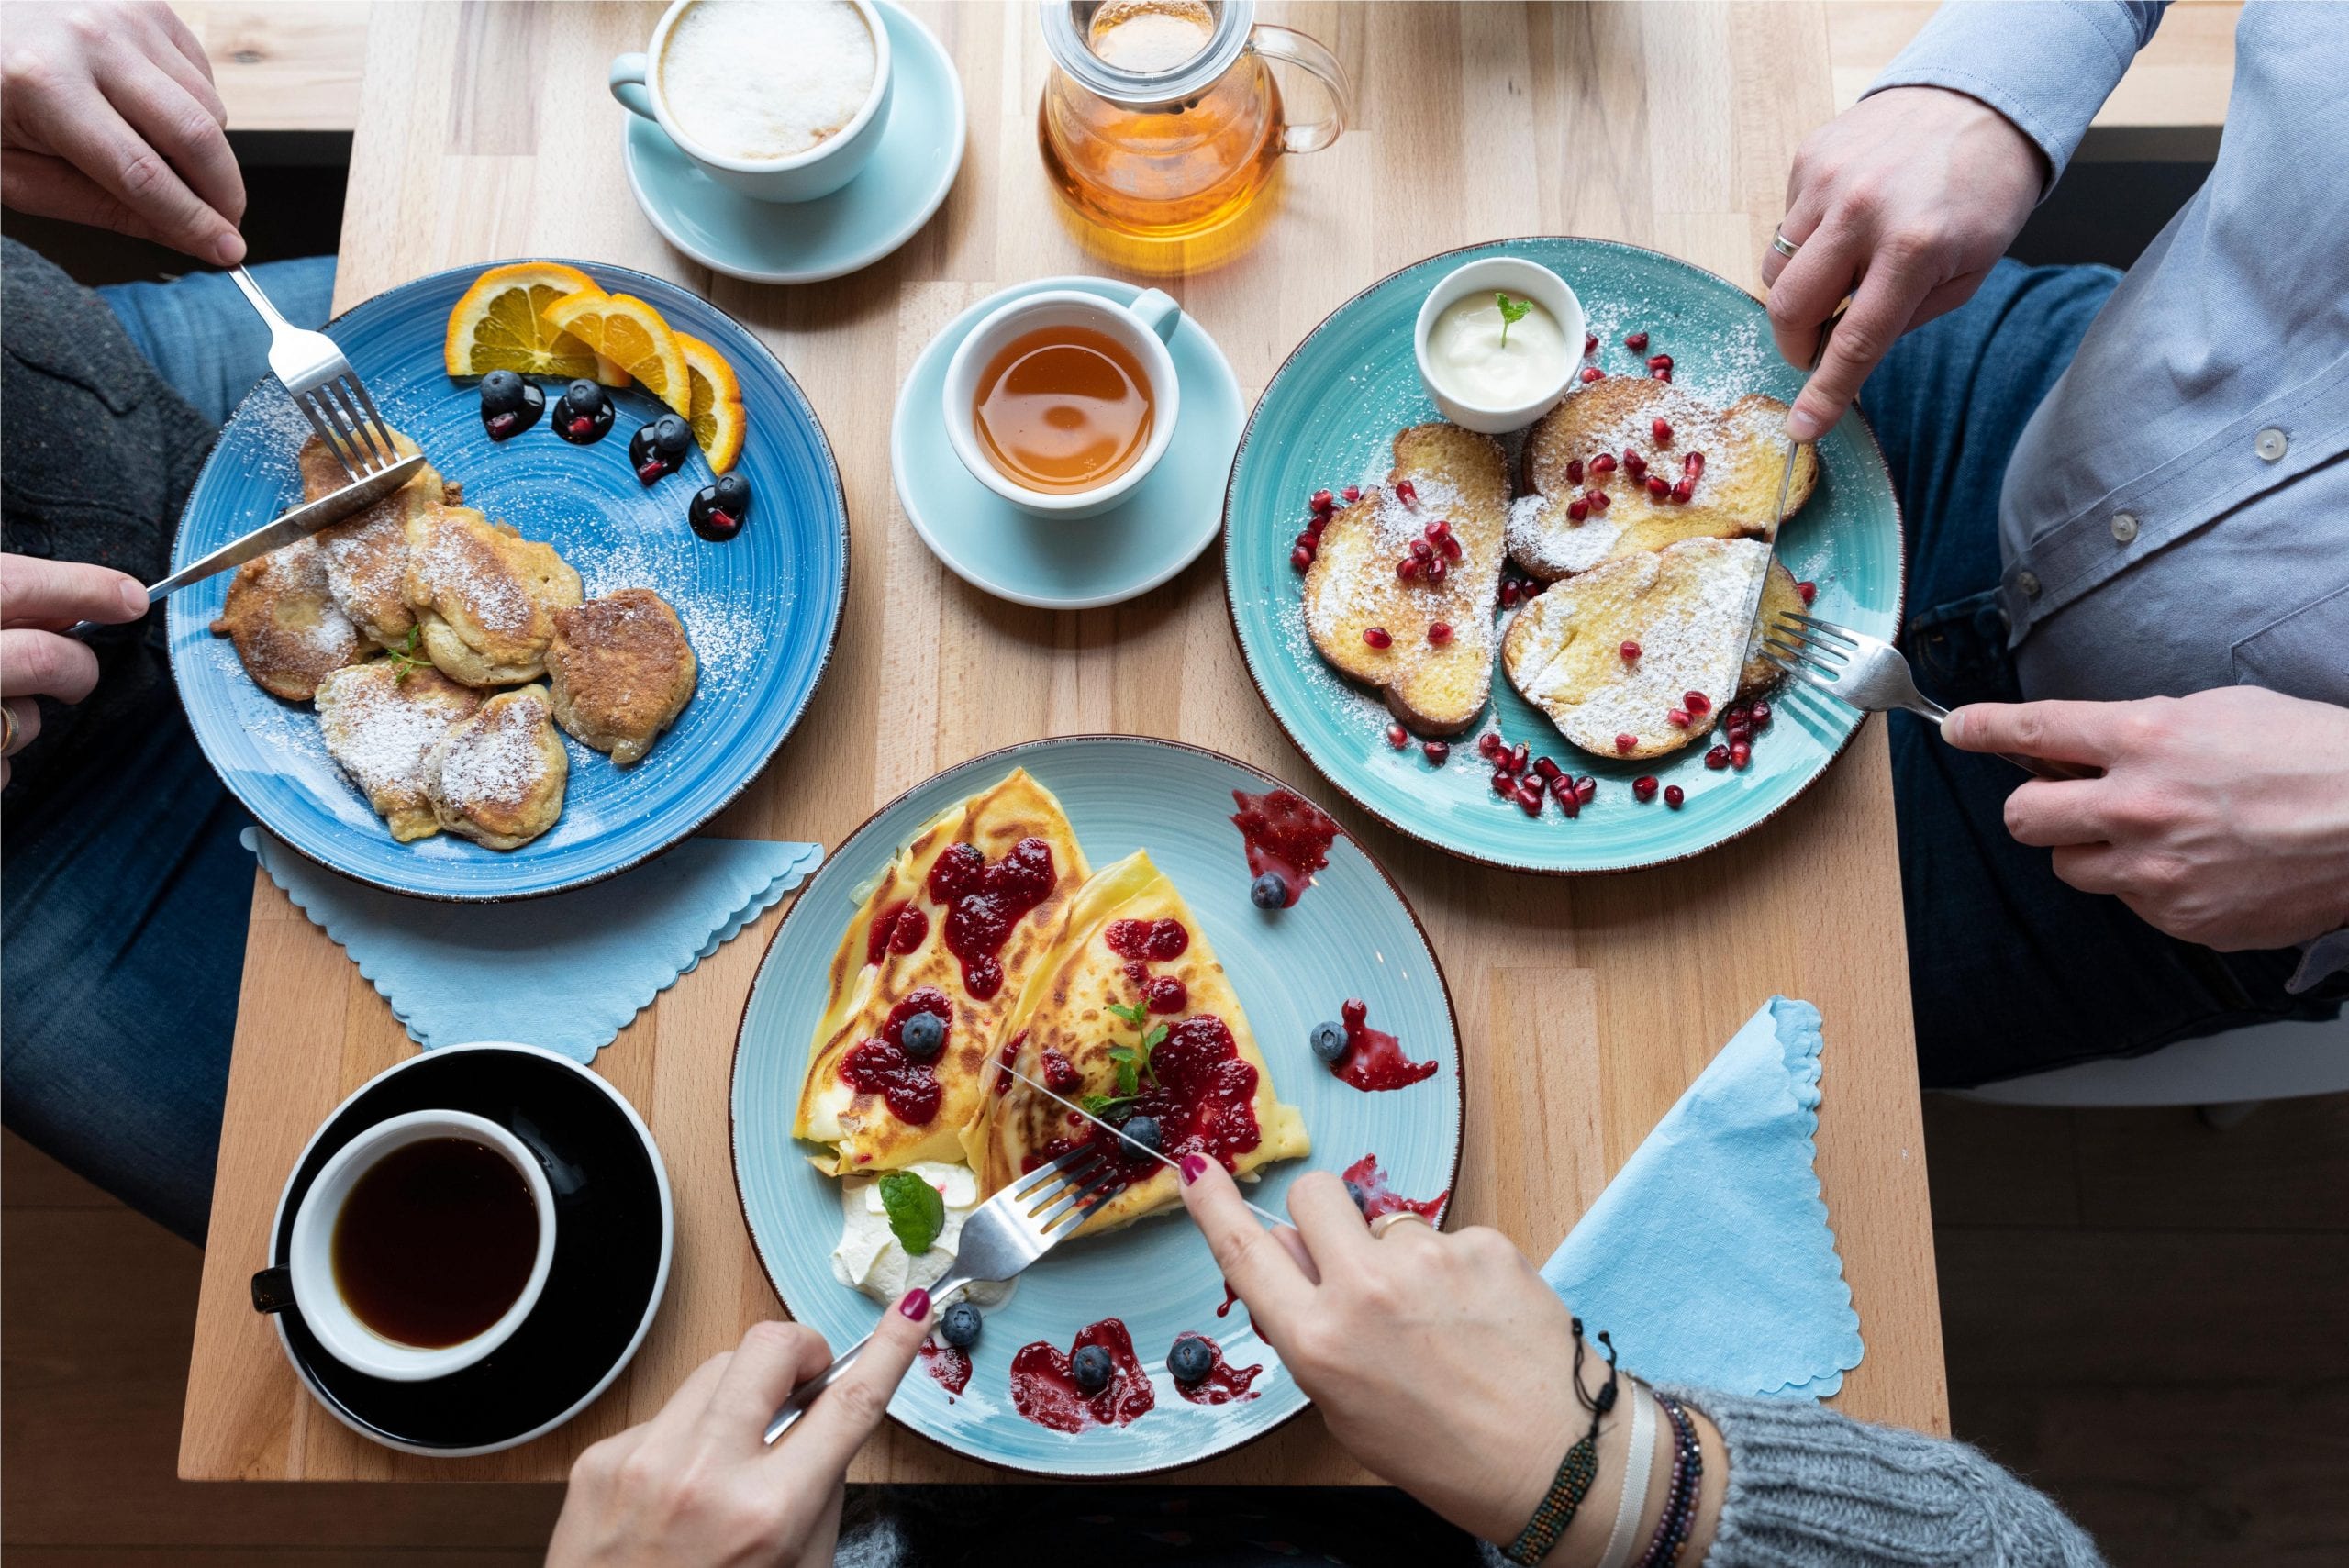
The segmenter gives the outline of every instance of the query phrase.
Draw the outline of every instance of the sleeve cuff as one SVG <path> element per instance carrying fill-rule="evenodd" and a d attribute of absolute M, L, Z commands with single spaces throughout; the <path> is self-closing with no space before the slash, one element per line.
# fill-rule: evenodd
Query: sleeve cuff
<path fill-rule="evenodd" d="M 1980 0 L 1954 0 L 1943 6 L 1862 96 L 1897 86 L 1939 86 L 1977 98 L 2008 117 L 2047 155 L 2051 170 L 2049 186 L 2061 175 L 2091 121 L 2159 20 L 2160 6 L 2086 0 L 2023 8 Z"/>
<path fill-rule="evenodd" d="M 2302 962 L 2287 984 L 2288 994 L 2301 995 L 2310 992 L 2335 974 L 2349 969 L 2349 927 L 2299 944 L 2303 955 Z"/>

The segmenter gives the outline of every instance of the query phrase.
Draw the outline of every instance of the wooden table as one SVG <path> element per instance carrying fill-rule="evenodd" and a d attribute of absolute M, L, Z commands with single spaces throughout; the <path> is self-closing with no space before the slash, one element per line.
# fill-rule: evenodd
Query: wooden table
<path fill-rule="evenodd" d="M 1774 991 L 1816 1001 L 1829 1038 L 1818 1164 L 1868 1348 L 1837 1403 L 1853 1414 L 1940 1432 L 1947 1416 L 1885 740 L 1875 721 L 1812 793 L 1760 832 L 1683 866 L 1622 876 L 1559 881 L 1480 871 L 1400 839 L 1345 805 L 1280 737 L 1246 678 L 1222 606 L 1217 551 L 1139 603 L 1071 615 L 1021 609 L 970 590 L 934 562 L 895 506 L 885 438 L 898 383 L 921 346 L 955 313 L 1001 286 L 1042 274 L 1116 271 L 1062 220 L 1035 154 L 1034 107 L 1047 65 L 1031 6 L 920 6 L 957 61 L 970 102 L 967 159 L 944 211 L 891 260 L 836 284 L 785 290 L 714 278 L 663 245 L 629 196 L 605 63 L 648 36 L 658 6 L 379 6 L 371 26 L 337 294 L 345 306 L 435 268 L 506 257 L 565 254 L 633 265 L 701 290 L 770 342 L 811 397 L 841 455 L 853 530 L 854 572 L 837 657 L 802 728 L 715 833 L 839 841 L 879 803 L 939 769 L 996 746 L 1057 733 L 1111 731 L 1183 738 L 1268 767 L 1328 806 L 1396 873 L 1427 923 L 1460 1006 L 1470 1102 L 1459 1221 L 1497 1225 L 1543 1257 L 1723 1040 Z M 1798 138 L 1833 112 L 1826 25 L 1819 4 L 1558 7 L 1314 4 L 1268 8 L 1332 47 L 1358 91 L 1358 121 L 1334 149 L 1289 166 L 1280 210 L 1251 250 L 1163 281 L 1224 345 L 1252 398 L 1290 347 L 1351 292 L 1429 251 L 1509 234 L 1585 233 L 1650 244 L 1752 283 Z M 677 1261 L 661 1318 L 628 1374 L 569 1428 L 518 1451 L 471 1462 L 414 1460 L 358 1440 L 305 1395 L 246 1296 L 278 1192 L 304 1140 L 340 1095 L 415 1049 L 352 963 L 265 879 L 259 877 L 181 1447 L 184 1477 L 558 1479 L 586 1443 L 650 1416 L 689 1369 L 779 1307 L 742 1229 L 727 1143 L 729 1059 L 741 1005 L 777 917 L 772 914 L 668 993 L 600 1055 L 596 1066 L 640 1108 L 660 1139 L 677 1193 Z M 1183 1474 L 1190 1482 L 1341 1483 L 1365 1480 L 1309 1413 L 1262 1442 Z M 891 1426 L 860 1457 L 858 1478 L 949 1481 L 996 1476 Z"/>

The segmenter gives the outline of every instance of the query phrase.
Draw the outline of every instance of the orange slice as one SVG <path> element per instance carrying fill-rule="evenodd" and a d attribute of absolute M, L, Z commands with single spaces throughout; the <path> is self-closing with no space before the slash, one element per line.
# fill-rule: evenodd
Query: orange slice
<path fill-rule="evenodd" d="M 713 472 L 727 473 L 739 458 L 748 424 L 738 381 L 728 361 L 706 342 L 681 332 L 674 336 L 686 361 L 690 388 L 690 407 L 686 417 Z"/>
<path fill-rule="evenodd" d="M 615 362 L 681 415 L 690 415 L 690 388 L 686 363 L 674 335 L 656 309 L 644 301 L 625 294 L 606 295 L 591 286 L 543 306 L 540 317 L 550 326 L 574 336 L 602 356 Z"/>
<path fill-rule="evenodd" d="M 478 376 L 501 368 L 525 374 L 571 378 L 587 376 L 609 385 L 628 385 L 629 375 L 617 365 L 601 361 L 591 345 L 545 321 L 542 312 L 556 300 L 584 292 L 601 293 L 586 274 L 574 268 L 551 262 L 524 262 L 490 269 L 474 281 L 451 311 L 443 343 L 446 373 L 454 377 Z"/>

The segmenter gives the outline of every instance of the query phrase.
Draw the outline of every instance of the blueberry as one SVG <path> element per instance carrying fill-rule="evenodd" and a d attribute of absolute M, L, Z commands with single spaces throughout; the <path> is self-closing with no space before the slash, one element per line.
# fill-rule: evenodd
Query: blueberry
<path fill-rule="evenodd" d="M 596 418 L 605 406 L 607 400 L 603 388 L 592 379 L 581 378 L 571 381 L 566 389 L 564 398 L 573 415 Z"/>
<path fill-rule="evenodd" d="M 1150 1116 L 1137 1115 L 1130 1118 L 1122 1124 L 1121 1130 L 1127 1139 L 1153 1152 L 1161 1152 L 1163 1146 L 1163 1130 L 1158 1119 Z"/>
<path fill-rule="evenodd" d="M 1310 1049 L 1315 1057 L 1323 1062 L 1334 1065 L 1341 1059 L 1348 1048 L 1344 1029 L 1337 1023 L 1325 1021 L 1315 1026 L 1309 1037 Z"/>
<path fill-rule="evenodd" d="M 716 504 L 739 518 L 746 517 L 751 505 L 751 492 L 748 479 L 737 472 L 718 475 L 712 488 L 715 493 L 713 498 Z"/>
<path fill-rule="evenodd" d="M 1097 1344 L 1079 1347 L 1071 1359 L 1072 1375 L 1079 1389 L 1088 1394 L 1097 1393 L 1107 1387 L 1111 1380 L 1114 1369 L 1112 1358 L 1108 1349 Z"/>
<path fill-rule="evenodd" d="M 1167 1368 L 1175 1382 L 1186 1386 L 1195 1385 L 1206 1380 L 1213 1369 L 1216 1355 L 1206 1340 L 1194 1334 L 1185 1334 L 1175 1338 L 1167 1358 Z"/>
<path fill-rule="evenodd" d="M 969 1303 L 958 1301 L 946 1307 L 941 1314 L 939 1328 L 940 1335 L 950 1347 L 959 1350 L 968 1350 L 980 1336 L 984 1319 L 978 1310 Z"/>
<path fill-rule="evenodd" d="M 1345 1182 L 1345 1188 L 1348 1195 L 1357 1208 L 1366 1214 L 1369 1202 L 1369 1195 L 1363 1187 L 1353 1182 Z"/>
<path fill-rule="evenodd" d="M 490 415 L 518 411 L 525 403 L 525 384 L 519 375 L 509 370 L 496 370 L 483 376 L 479 390 L 483 412 Z"/>
<path fill-rule="evenodd" d="M 1287 906 L 1289 891 L 1286 880 L 1275 872 L 1266 872 L 1253 880 L 1250 888 L 1250 895 L 1252 903 L 1259 908 L 1270 910 L 1284 908 Z"/>
<path fill-rule="evenodd" d="M 946 1022 L 932 1012 L 916 1012 L 906 1019 L 900 1029 L 900 1046 L 907 1057 L 919 1061 L 934 1059 L 942 1049 L 946 1033 Z"/>
<path fill-rule="evenodd" d="M 693 442 L 691 428 L 685 419 L 674 414 L 662 416 L 653 428 L 652 444 L 657 450 L 672 458 L 681 456 L 689 450 Z"/>

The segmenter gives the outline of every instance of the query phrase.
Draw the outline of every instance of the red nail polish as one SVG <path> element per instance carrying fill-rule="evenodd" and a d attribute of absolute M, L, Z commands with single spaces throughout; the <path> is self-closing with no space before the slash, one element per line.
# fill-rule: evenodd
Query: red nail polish
<path fill-rule="evenodd" d="M 926 1289 L 917 1288 L 907 1292 L 899 1304 L 898 1310 L 909 1319 L 918 1322 L 924 1321 L 930 1313 L 930 1298 Z"/>
<path fill-rule="evenodd" d="M 1208 1162 L 1203 1155 L 1193 1153 L 1183 1157 L 1179 1163 L 1180 1175 L 1186 1185 L 1196 1182 L 1204 1173 Z"/>

